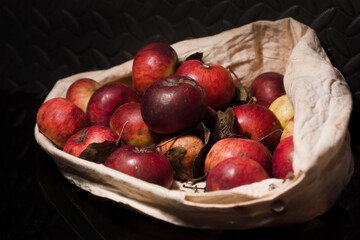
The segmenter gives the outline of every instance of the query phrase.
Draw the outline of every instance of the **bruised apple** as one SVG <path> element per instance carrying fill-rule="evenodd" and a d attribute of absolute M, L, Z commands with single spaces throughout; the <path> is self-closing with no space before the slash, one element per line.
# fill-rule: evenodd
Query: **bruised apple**
<path fill-rule="evenodd" d="M 279 144 L 274 152 L 272 162 L 272 171 L 273 177 L 283 179 L 287 176 L 289 172 L 293 172 L 293 158 L 294 150 L 293 137 L 291 136 L 282 140 Z"/>
<path fill-rule="evenodd" d="M 257 141 L 251 139 L 237 138 L 224 138 L 215 143 L 210 149 L 207 155 L 205 160 L 204 171 L 206 173 L 211 170 L 219 163 L 224 160 L 228 158 L 237 157 L 247 157 L 252 159 L 260 164 L 265 170 L 269 175 L 271 172 L 271 161 L 272 157 L 270 152 L 264 145 Z"/>
<path fill-rule="evenodd" d="M 285 91 L 283 83 L 283 75 L 279 73 L 275 72 L 265 72 L 256 77 L 251 84 L 250 89 L 251 95 L 256 98 L 256 103 L 263 106 L 268 107 L 269 107 L 272 102 L 277 98 L 285 94 Z"/>
<path fill-rule="evenodd" d="M 168 44 L 159 42 L 155 42 L 146 45 L 139 49 L 135 56 L 133 63 L 132 70 L 132 77 L 133 87 L 138 95 L 141 96 L 148 87 L 155 81 L 159 78 L 167 77 L 168 76 L 173 75 L 177 66 L 178 58 L 176 53 L 174 49 Z"/>
<path fill-rule="evenodd" d="M 240 186 L 262 181 L 269 178 L 269 176 L 262 166 L 257 162 L 250 158 L 238 156 L 238 157 L 229 158 L 224 160 L 215 166 L 210 172 L 207 177 L 206 182 L 206 190 L 207 192 L 220 190 L 224 190 L 234 188 Z"/>
<path fill-rule="evenodd" d="M 78 157 L 90 144 L 95 143 L 101 143 L 107 141 L 112 141 L 114 142 L 118 140 L 118 136 L 113 130 L 108 127 L 100 125 L 95 125 L 88 127 L 81 130 L 76 133 L 69 138 L 65 144 L 63 151 L 75 156 Z"/>
<path fill-rule="evenodd" d="M 168 77 L 158 79 L 144 92 L 141 103 L 141 113 L 144 121 L 151 130 L 163 134 L 167 134 L 176 132 L 192 126 L 202 120 L 208 109 L 206 93 L 199 83 L 187 76 L 173 75 Z"/>
<path fill-rule="evenodd" d="M 233 108 L 233 111 L 235 116 L 234 125 L 234 131 L 237 135 L 256 140 L 262 143 L 272 152 L 274 151 L 279 141 L 282 131 L 281 125 L 279 121 L 272 111 L 265 107 L 257 104 L 243 104 Z"/>
<path fill-rule="evenodd" d="M 141 110 L 140 103 L 136 102 L 129 102 L 131 103 L 126 103 L 117 108 L 110 118 L 110 127 L 118 133 L 125 144 L 132 145 L 138 145 L 143 147 L 147 147 L 158 142 L 160 138 L 160 135 L 150 130 L 144 121 L 141 114 Z"/>
<path fill-rule="evenodd" d="M 62 149 L 69 137 L 85 127 L 89 126 L 89 122 L 86 113 L 79 108 L 79 107 L 72 103 L 67 99 L 62 97 L 59 97 L 48 100 L 41 105 L 37 113 L 37 117 L 36 119 L 38 127 L 41 133 L 53 142 L 57 146 Z"/>
<path fill-rule="evenodd" d="M 154 148 L 144 148 L 139 146 L 129 145 L 124 145 L 113 152 L 109 155 L 104 164 L 106 166 L 126 174 L 145 181 L 151 183 L 159 185 L 168 188 L 172 187 L 173 179 L 173 170 L 170 163 L 164 155 L 160 153 Z"/>
<path fill-rule="evenodd" d="M 158 144 L 157 149 L 159 152 L 165 154 L 168 158 L 174 170 L 174 178 L 181 181 L 185 181 L 193 177 L 193 169 L 194 163 L 203 146 L 203 142 L 201 138 L 195 133 L 188 133 L 175 137 L 171 137 L 167 136 Z"/>
<path fill-rule="evenodd" d="M 88 78 L 81 78 L 72 83 L 69 87 L 66 94 L 66 98 L 79 107 L 85 112 L 86 112 L 88 103 L 92 95 L 101 85 L 96 81 L 92 79 Z"/>
<path fill-rule="evenodd" d="M 109 83 L 104 85 L 94 92 L 89 101 L 87 108 L 87 113 L 89 117 L 90 121 L 92 125 L 100 125 L 109 126 L 109 122 L 112 114 L 118 107 L 125 103 L 132 102 L 137 102 L 139 101 L 138 97 L 134 91 L 134 90 L 123 84 L 119 83 Z"/>
<path fill-rule="evenodd" d="M 176 71 L 174 75 L 185 75 L 190 77 L 199 83 L 204 89 L 207 95 L 208 105 L 216 110 L 223 108 L 229 105 L 234 97 L 235 91 L 235 85 L 233 81 L 232 77 L 230 73 L 227 69 L 220 65 L 209 65 L 202 62 L 198 60 L 192 59 L 193 60 L 188 60 L 181 64 Z"/>

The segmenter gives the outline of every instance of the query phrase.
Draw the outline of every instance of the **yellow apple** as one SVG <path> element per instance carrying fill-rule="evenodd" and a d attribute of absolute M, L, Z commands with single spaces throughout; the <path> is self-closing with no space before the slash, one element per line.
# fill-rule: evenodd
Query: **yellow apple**
<path fill-rule="evenodd" d="M 292 119 L 289 119 L 283 130 L 283 132 L 281 136 L 280 141 L 281 141 L 286 138 L 292 136 L 293 136 L 294 120 L 294 118 L 290 118 Z"/>
<path fill-rule="evenodd" d="M 294 111 L 293 107 L 286 94 L 284 94 L 273 101 L 269 107 L 269 108 L 276 116 L 280 122 L 283 129 L 285 126 L 289 119 L 291 119 L 294 115 Z"/>

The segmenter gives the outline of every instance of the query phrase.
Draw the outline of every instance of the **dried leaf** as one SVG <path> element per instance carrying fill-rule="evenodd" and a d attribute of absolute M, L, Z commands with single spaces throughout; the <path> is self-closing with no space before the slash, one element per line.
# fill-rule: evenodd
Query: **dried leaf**
<path fill-rule="evenodd" d="M 174 170 L 176 171 L 182 168 L 181 161 L 182 161 L 184 157 L 187 152 L 187 151 L 185 148 L 181 147 L 172 147 L 174 148 L 170 148 L 164 155 L 167 157 L 171 164 Z"/>
<path fill-rule="evenodd" d="M 104 163 L 109 155 L 116 149 L 116 144 L 118 144 L 114 141 L 105 141 L 101 143 L 93 143 L 89 144 L 87 148 L 79 155 L 79 159 L 80 158 L 97 163 Z"/>
<path fill-rule="evenodd" d="M 234 123 L 235 116 L 233 111 L 230 107 L 224 112 L 220 110 L 219 109 L 216 114 L 214 127 L 211 132 L 211 136 L 213 141 L 216 142 L 224 138 L 230 138 L 235 136 L 234 129 L 233 127 Z"/>
<path fill-rule="evenodd" d="M 211 136 L 209 129 L 208 130 L 202 122 L 201 121 L 194 129 L 199 135 L 203 141 L 204 144 L 196 158 L 193 165 L 193 176 L 194 178 L 198 178 L 204 175 L 204 164 L 206 156 L 207 153 L 210 147 L 209 140 L 210 142 L 210 134 Z"/>
<path fill-rule="evenodd" d="M 197 60 L 203 62 L 202 57 L 203 59 L 203 53 L 201 52 L 195 52 L 197 53 L 192 54 L 185 59 L 185 61 L 192 60 Z"/>
<path fill-rule="evenodd" d="M 248 91 L 243 85 L 238 77 L 235 73 L 234 70 L 233 72 L 230 66 L 227 69 L 231 72 L 235 79 L 235 95 L 232 104 L 233 107 L 246 103 L 249 101 L 250 95 Z"/>

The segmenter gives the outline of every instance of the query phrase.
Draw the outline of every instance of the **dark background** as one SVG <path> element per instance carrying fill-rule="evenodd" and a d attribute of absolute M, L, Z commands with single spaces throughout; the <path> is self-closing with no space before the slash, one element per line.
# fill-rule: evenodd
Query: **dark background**
<path fill-rule="evenodd" d="M 0 18 L 1 31 L 0 98 L 1 126 L 0 195 L 0 239 L 198 239 L 224 239 L 253 238 L 266 234 L 266 238 L 289 239 L 360 239 L 360 196 L 359 141 L 360 60 L 360 2 L 356 0 L 327 0 L 251 1 L 163 0 L 146 1 L 137 0 L 1 0 Z M 354 98 L 353 112 L 349 126 L 352 137 L 352 147 L 355 160 L 355 171 L 351 181 L 340 196 L 336 204 L 322 216 L 305 223 L 284 228 L 241 231 L 218 231 L 189 229 L 175 226 L 127 210 L 115 203 L 92 195 L 70 184 L 62 177 L 51 158 L 36 144 L 33 133 L 36 113 L 47 94 L 58 79 L 81 72 L 109 68 L 131 59 L 142 45 L 155 41 L 171 43 L 187 39 L 211 35 L 258 20 L 276 20 L 285 17 L 291 17 L 314 28 L 333 65 L 341 71 L 350 86 Z"/>

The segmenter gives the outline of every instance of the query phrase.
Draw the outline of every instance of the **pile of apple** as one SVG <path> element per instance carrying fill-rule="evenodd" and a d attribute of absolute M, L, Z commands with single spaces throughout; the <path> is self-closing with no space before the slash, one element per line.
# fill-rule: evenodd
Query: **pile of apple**
<path fill-rule="evenodd" d="M 90 78 L 77 79 L 67 90 L 66 97 L 57 97 L 44 102 L 37 112 L 37 124 L 40 132 L 66 153 L 95 162 L 148 182 L 171 188 L 175 179 L 183 182 L 199 178 L 206 179 L 206 191 L 222 190 L 261 181 L 268 178 L 290 178 L 292 173 L 292 161 L 294 148 L 292 139 L 294 111 L 286 95 L 283 84 L 283 75 L 275 72 L 265 72 L 252 81 L 251 89 L 245 90 L 231 70 L 219 65 L 209 65 L 203 62 L 198 53 L 190 56 L 180 64 L 176 52 L 170 45 L 163 43 L 151 43 L 141 48 L 134 58 L 132 72 L 132 87 L 118 82 L 102 84 Z"/>

